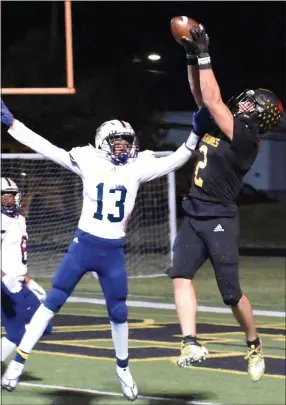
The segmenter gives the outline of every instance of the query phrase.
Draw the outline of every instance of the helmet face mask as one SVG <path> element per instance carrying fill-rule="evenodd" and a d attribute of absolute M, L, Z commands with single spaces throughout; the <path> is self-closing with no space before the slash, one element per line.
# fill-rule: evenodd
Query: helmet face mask
<path fill-rule="evenodd" d="M 18 215 L 20 211 L 21 205 L 21 194 L 15 182 L 8 178 L 2 178 L 1 185 L 1 212 L 6 215 L 12 217 L 14 217 Z"/>
<path fill-rule="evenodd" d="M 106 137 L 106 141 L 109 145 L 109 147 L 111 151 L 111 155 L 112 161 L 116 164 L 122 164 L 126 163 L 128 159 L 134 157 L 134 156 L 136 152 L 135 149 L 134 151 L 135 145 L 133 147 L 134 140 L 134 136 L 130 135 L 118 134 L 114 134 L 116 135 L 110 135 L 107 139 Z"/>
<path fill-rule="evenodd" d="M 95 140 L 95 145 L 96 149 L 99 149 L 106 153 L 107 158 L 109 158 L 114 164 L 119 165 L 125 165 L 130 158 L 134 159 L 137 157 L 139 149 L 138 140 L 133 129 L 130 124 L 123 121 L 116 120 L 112 120 L 104 123 L 99 127 L 96 133 Z"/>
<path fill-rule="evenodd" d="M 237 97 L 232 97 L 228 103 L 229 108 L 235 117 L 245 113 L 251 119 L 256 119 L 259 130 L 259 134 L 267 133 L 279 125 L 283 117 L 283 108 L 281 103 L 277 97 L 271 91 L 263 89 L 259 89 L 255 90 L 246 90 Z"/>

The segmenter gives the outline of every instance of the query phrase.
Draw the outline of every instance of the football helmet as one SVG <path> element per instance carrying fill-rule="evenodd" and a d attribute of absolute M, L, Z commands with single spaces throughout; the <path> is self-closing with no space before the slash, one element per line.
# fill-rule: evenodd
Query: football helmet
<path fill-rule="evenodd" d="M 14 217 L 15 216 L 19 213 L 21 206 L 21 194 L 18 188 L 18 187 L 14 181 L 7 177 L 2 177 L 1 180 L 1 212 L 5 214 L 6 215 Z"/>
<path fill-rule="evenodd" d="M 251 120 L 252 117 L 257 120 L 260 135 L 266 133 L 270 131 L 280 124 L 283 118 L 283 107 L 281 101 L 271 91 L 264 89 L 260 88 L 255 90 L 246 90 L 242 92 L 239 96 L 231 98 L 228 103 L 229 108 L 235 117 L 243 114 L 247 114 Z M 248 108 L 244 111 L 243 106 L 245 104 Z M 253 107 L 249 109 L 249 105 L 252 105 Z"/>
<path fill-rule="evenodd" d="M 130 158 L 136 158 L 138 154 L 139 146 L 137 137 L 133 129 L 130 124 L 124 121 L 116 120 L 111 120 L 106 122 L 105 122 L 97 129 L 95 137 L 95 148 L 101 150 L 105 152 L 107 157 L 111 159 L 114 164 L 121 165 L 125 164 Z M 120 141 L 126 141 L 125 144 L 120 144 L 119 140 Z"/>

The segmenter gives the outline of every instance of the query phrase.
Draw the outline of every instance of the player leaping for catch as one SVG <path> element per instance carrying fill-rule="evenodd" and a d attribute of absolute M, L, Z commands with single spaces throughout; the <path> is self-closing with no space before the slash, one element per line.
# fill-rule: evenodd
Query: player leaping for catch
<path fill-rule="evenodd" d="M 44 289 L 34 280 L 27 273 L 27 235 L 25 218 L 20 214 L 21 202 L 21 194 L 15 182 L 8 177 L 1 177 L 1 253 L 1 319 L 7 335 L 1 339 L 1 361 L 5 361 L 16 348 L 20 342 L 33 315 L 39 307 L 46 295 Z M 48 324 L 43 332 L 45 334 L 50 333 L 52 325 Z"/>
<path fill-rule="evenodd" d="M 44 302 L 31 320 L 29 328 L 18 347 L 16 357 L 9 365 L 2 379 L 2 386 L 8 390 L 15 388 L 23 371 L 25 361 L 42 334 L 47 324 L 60 309 L 84 274 L 89 271 L 96 271 L 105 299 L 111 327 L 111 331 L 117 362 L 116 372 L 124 394 L 129 400 L 135 400 L 138 394 L 138 388 L 128 368 L 128 331 L 126 298 L 127 300 L 127 274 L 124 261 L 124 240 L 127 223 L 133 209 L 138 189 L 140 184 L 165 175 L 177 169 L 186 163 L 196 146 L 198 138 L 193 131 L 186 142 L 172 154 L 163 158 L 156 159 L 151 151 L 142 152 L 138 158 L 138 144 L 136 135 L 128 122 L 113 120 L 104 123 L 97 129 L 95 137 L 95 146 L 75 147 L 69 152 L 55 146 L 29 129 L 14 118 L 2 101 L 2 122 L 10 127 L 8 132 L 17 140 L 33 149 L 53 161 L 80 176 L 83 182 L 83 202 L 82 211 L 77 230 L 65 256 L 54 276 L 52 286 Z"/>
<path fill-rule="evenodd" d="M 191 89 L 197 103 L 201 107 L 193 119 L 194 129 L 202 138 L 198 146 L 200 154 L 193 176 L 193 180 L 188 197 L 182 202 L 186 214 L 174 244 L 174 253 L 173 266 L 168 275 L 173 279 L 174 292 L 177 311 L 184 338 L 181 345 L 181 354 L 178 360 L 179 367 L 190 367 L 203 360 L 208 351 L 196 338 L 196 322 L 197 300 L 192 280 L 200 267 L 209 258 L 213 266 L 218 286 L 224 303 L 229 306 L 245 334 L 248 351 L 246 358 L 250 377 L 255 382 L 262 378 L 265 368 L 261 341 L 258 335 L 250 302 L 241 289 L 239 278 L 239 260 L 238 237 L 239 228 L 237 208 L 235 201 L 243 185 L 243 178 L 251 167 L 258 153 L 260 135 L 272 130 L 280 123 L 283 116 L 283 108 L 281 103 L 273 93 L 265 89 L 249 90 L 245 91 L 235 98 L 227 105 L 222 101 L 220 90 L 212 69 L 210 56 L 208 52 L 208 38 L 202 25 L 190 30 L 193 40 L 185 38 L 184 43 L 188 61 L 188 75 Z"/>

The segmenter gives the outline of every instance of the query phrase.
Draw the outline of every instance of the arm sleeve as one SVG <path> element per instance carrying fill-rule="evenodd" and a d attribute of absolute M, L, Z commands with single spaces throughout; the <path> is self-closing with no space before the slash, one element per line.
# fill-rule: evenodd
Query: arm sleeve
<path fill-rule="evenodd" d="M 80 175 L 80 171 L 78 166 L 73 162 L 69 152 L 65 151 L 65 150 L 54 145 L 45 139 L 28 128 L 23 124 L 16 120 L 10 128 L 9 127 L 8 133 L 15 139 L 21 143 L 29 147 L 42 155 L 67 169 L 72 171 L 79 175 Z"/>
<path fill-rule="evenodd" d="M 199 137 L 192 131 L 189 137 L 186 142 L 173 153 L 166 157 L 159 158 L 150 160 L 148 165 L 141 166 L 140 182 L 147 182 L 152 180 L 163 176 L 171 172 L 176 170 L 185 164 L 191 156 L 196 147 Z"/>
<path fill-rule="evenodd" d="M 23 235 L 25 235 L 28 241 L 28 236 L 27 229 L 26 220 L 24 216 L 22 217 L 23 219 Z"/>

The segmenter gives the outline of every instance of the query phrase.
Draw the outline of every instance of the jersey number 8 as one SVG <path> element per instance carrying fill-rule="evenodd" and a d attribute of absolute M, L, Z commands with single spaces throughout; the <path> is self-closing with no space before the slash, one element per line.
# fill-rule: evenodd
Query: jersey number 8
<path fill-rule="evenodd" d="M 124 204 L 126 199 L 127 189 L 123 186 L 117 186 L 119 187 L 109 189 L 109 193 L 113 193 L 120 192 L 119 198 L 115 203 L 115 208 L 116 206 L 119 210 L 119 215 L 117 216 L 110 214 L 107 215 L 107 219 L 111 222 L 121 222 L 124 217 Z M 98 191 L 97 196 L 97 210 L 94 214 L 93 216 L 95 219 L 102 220 L 103 218 L 103 213 L 102 215 L 103 207 L 103 195 L 104 183 L 99 183 L 96 187 Z"/>

